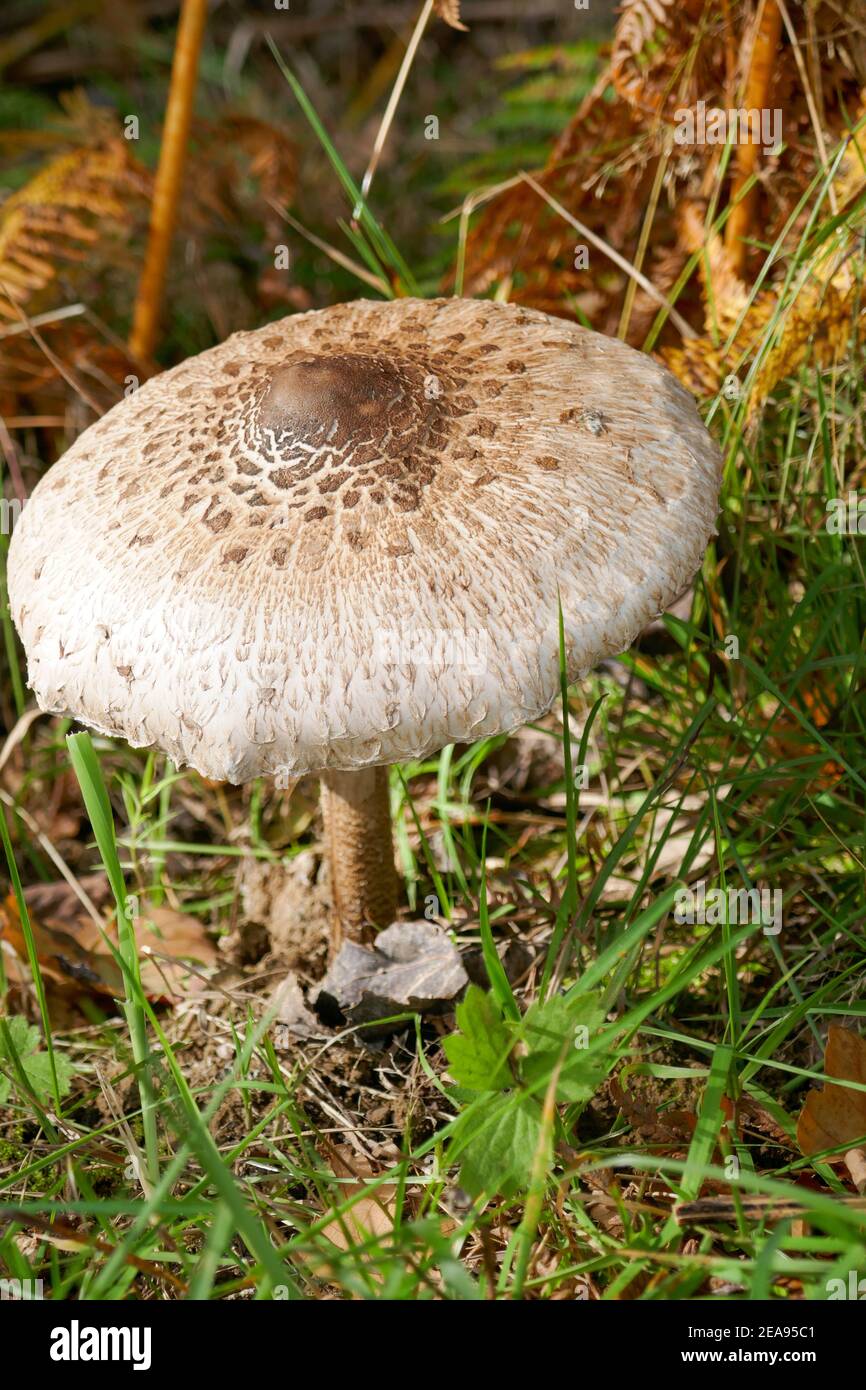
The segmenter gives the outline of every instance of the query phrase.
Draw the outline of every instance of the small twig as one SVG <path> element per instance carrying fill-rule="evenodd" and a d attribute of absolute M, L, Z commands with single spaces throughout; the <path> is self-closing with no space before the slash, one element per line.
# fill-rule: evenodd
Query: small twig
<path fill-rule="evenodd" d="M 23 326 L 30 334 L 55 370 L 70 387 L 95 413 L 99 417 L 103 412 L 101 406 L 73 376 L 45 341 L 37 329 L 35 320 L 30 318 L 22 307 L 14 298 L 5 282 L 0 278 L 0 288 L 21 320 Z"/>
<path fill-rule="evenodd" d="M 135 305 L 129 345 L 131 354 L 143 364 L 150 363 L 155 345 L 169 255 L 177 217 L 177 209 L 195 94 L 199 57 L 209 0 L 183 0 L 174 54 L 159 163 L 154 188 L 147 250 Z"/>
<path fill-rule="evenodd" d="M 386 281 L 364 268 L 361 264 L 328 243 L 306 228 L 291 215 L 286 208 L 273 199 L 267 197 L 268 204 L 297 232 L 336 263 L 359 279 L 385 296 L 389 295 L 389 287 Z"/>
<path fill-rule="evenodd" d="M 519 177 L 530 186 L 555 211 L 593 245 L 636 282 L 653 301 L 666 310 L 682 337 L 692 339 L 699 335 L 677 310 L 667 297 L 641 272 L 636 269 L 627 259 L 575 217 L 529 174 L 523 171 Z"/>
<path fill-rule="evenodd" d="M 723 1223 L 736 1220 L 740 1212 L 746 1217 L 758 1220 L 765 1219 L 776 1221 L 809 1215 L 811 1209 L 805 1204 L 794 1200 L 743 1196 L 737 1204 L 730 1198 L 703 1198 L 693 1202 L 675 1204 L 674 1216 L 679 1225 L 708 1224 Z M 857 1210 L 866 1210 L 866 1197 L 846 1197 L 833 1198 L 839 1204 Z"/>
<path fill-rule="evenodd" d="M 97 1250 L 100 1254 L 111 1255 L 116 1254 L 120 1247 L 91 1234 L 79 1227 L 73 1227 L 55 1215 L 49 1218 L 36 1213 L 27 1207 L 4 1206 L 0 1212 L 0 1220 L 7 1223 L 16 1222 L 25 1227 L 31 1227 L 41 1232 L 46 1240 L 55 1244 L 62 1241 L 74 1248 Z M 123 1252 L 123 1262 L 148 1277 L 167 1284 L 180 1293 L 187 1293 L 188 1287 L 184 1281 L 155 1262 L 147 1260 L 128 1252 Z"/>
<path fill-rule="evenodd" d="M 402 94 L 417 52 L 433 10 L 434 0 L 425 0 L 405 52 L 397 77 L 375 140 L 369 163 L 363 177 L 361 188 L 361 199 L 354 209 L 353 215 L 356 220 L 360 216 L 362 205 L 366 200 L 382 154 Z"/>
<path fill-rule="evenodd" d="M 9 432 L 9 423 L 0 415 L 0 445 L 4 453 L 15 493 L 19 502 L 23 506 L 27 499 L 27 495 L 20 464 L 19 451 Z"/>
<path fill-rule="evenodd" d="M 71 317 L 79 316 L 87 312 L 84 304 L 78 303 L 33 316 L 28 322 L 11 325 L 0 329 L 0 340 L 29 331 L 31 327 L 40 327 L 53 324 Z"/>
<path fill-rule="evenodd" d="M 38 707 L 34 707 L 22 714 L 16 722 L 6 739 L 0 751 L 0 773 L 5 766 L 17 746 L 23 741 L 31 726 L 44 713 Z"/>

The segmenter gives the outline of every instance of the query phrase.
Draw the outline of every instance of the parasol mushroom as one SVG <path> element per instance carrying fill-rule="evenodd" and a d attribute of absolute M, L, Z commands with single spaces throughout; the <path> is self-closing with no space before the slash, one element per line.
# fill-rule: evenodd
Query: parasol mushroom
<path fill-rule="evenodd" d="M 559 603 L 563 614 L 567 667 L 572 679 L 626 647 L 691 581 L 716 526 L 720 457 L 688 394 L 660 364 L 619 342 L 521 306 L 457 299 L 353 303 L 297 316 L 242 334 L 159 375 L 85 431 L 40 483 L 14 532 L 9 559 L 9 596 L 38 704 L 138 746 L 158 745 L 176 763 L 229 783 L 321 773 L 338 942 L 343 931 L 362 940 L 395 917 L 397 889 L 391 834 L 387 765 L 512 729 L 547 712 L 559 695 Z"/>

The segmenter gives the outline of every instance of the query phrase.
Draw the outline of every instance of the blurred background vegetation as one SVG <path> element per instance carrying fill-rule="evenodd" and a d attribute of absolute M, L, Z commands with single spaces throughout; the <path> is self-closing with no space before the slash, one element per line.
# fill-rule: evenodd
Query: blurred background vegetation
<path fill-rule="evenodd" d="M 194 129 L 169 288 L 172 310 L 160 354 L 166 362 L 202 349 L 234 330 L 295 309 L 315 308 L 358 294 L 357 280 L 291 230 L 271 204 L 280 203 L 328 241 L 346 209 L 338 182 L 305 123 L 264 39 L 269 33 L 295 71 L 350 169 L 361 175 L 417 14 L 415 4 L 311 1 L 283 13 L 268 0 L 226 1 L 210 8 L 201 59 Z M 67 244 L 53 245 L 55 287 L 41 302 L 81 298 L 122 336 L 129 323 L 136 271 L 140 268 L 150 175 L 156 166 L 179 7 L 164 0 L 94 0 L 49 7 L 26 0 L 5 6 L 0 21 L 0 185 L 7 196 L 25 187 L 52 156 L 89 147 L 115 151 L 115 163 L 71 174 L 82 204 L 67 204 L 104 245 L 102 257 L 86 256 L 71 224 Z M 402 111 L 381 163 L 376 184 L 376 211 L 399 246 L 411 248 L 415 274 L 433 287 L 454 262 L 454 230 L 438 221 L 478 185 L 544 162 L 551 139 L 567 122 L 593 81 L 597 43 L 610 32 L 612 5 L 595 0 L 590 15 L 555 0 L 525 8 L 514 0 L 477 0 L 466 9 L 468 34 L 438 21 L 429 25 L 407 83 Z M 274 271 L 274 245 L 285 241 L 291 248 L 291 273 Z M 117 146 L 129 115 L 138 120 L 139 139 Z M 425 139 L 426 116 L 439 119 L 439 140 Z"/>

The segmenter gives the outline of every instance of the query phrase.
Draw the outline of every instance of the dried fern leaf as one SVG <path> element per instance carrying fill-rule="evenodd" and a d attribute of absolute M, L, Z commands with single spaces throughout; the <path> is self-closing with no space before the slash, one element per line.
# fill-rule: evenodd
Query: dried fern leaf
<path fill-rule="evenodd" d="M 662 45 L 670 39 L 675 20 L 674 10 L 675 0 L 625 0 L 615 33 L 612 50 L 612 77 L 617 92 L 627 100 L 642 104 L 647 73 L 653 64 Z"/>
<path fill-rule="evenodd" d="M 437 15 L 441 18 L 451 27 L 459 31 L 468 32 L 467 26 L 460 21 L 460 10 L 461 0 L 435 0 L 434 8 Z"/>
<path fill-rule="evenodd" d="M 617 94 L 643 113 L 670 114 L 672 105 L 692 105 L 699 95 L 709 100 L 722 81 L 724 70 L 724 47 L 719 42 L 718 30 L 723 18 L 722 10 L 715 0 L 625 0 L 615 32 L 611 55 L 611 77 Z"/>
<path fill-rule="evenodd" d="M 662 149 L 658 126 L 698 99 L 725 109 L 737 101 L 749 66 L 749 42 L 758 8 L 751 0 L 624 0 L 612 50 L 611 68 L 558 137 L 537 180 L 574 216 L 627 259 L 634 259 Z M 723 237 L 706 238 L 704 223 L 708 197 L 718 187 L 720 147 L 700 145 L 670 150 L 647 244 L 649 279 L 664 292 L 672 287 L 690 256 L 700 249 L 699 269 L 678 296 L 677 309 L 704 332 L 681 345 L 669 320 L 663 329 L 658 352 L 697 396 L 714 395 L 729 374 L 754 364 L 748 410 L 753 416 L 776 386 L 811 354 L 824 363 L 844 350 L 859 310 L 843 249 L 817 254 L 812 265 L 798 270 L 799 292 L 779 308 L 779 289 L 768 285 L 755 295 L 725 252 Z M 575 243 L 582 240 L 521 181 L 489 202 L 473 223 L 466 245 L 464 286 L 468 293 L 487 293 L 497 284 L 511 299 L 556 314 L 585 316 L 598 331 L 617 333 L 627 280 L 601 253 L 592 252 L 588 270 L 575 268 Z M 805 234 L 804 218 L 791 224 L 791 213 L 823 165 L 792 44 L 783 36 L 766 95 L 767 104 L 785 110 L 785 149 L 762 160 L 752 221 L 766 244 L 780 239 L 792 254 Z M 842 22 L 849 9 L 842 0 L 818 0 L 808 34 L 802 14 L 789 5 L 792 21 L 820 79 L 818 96 L 827 147 L 848 137 L 866 69 L 866 26 Z M 851 142 L 834 181 L 837 204 L 843 211 L 866 184 L 866 140 Z M 629 322 L 629 341 L 641 345 L 658 309 L 637 293 Z M 784 253 L 779 260 L 778 283 L 786 282 Z M 748 255 L 758 261 L 764 253 L 749 246 Z"/>
<path fill-rule="evenodd" d="M 719 236 L 710 237 L 700 263 L 705 298 L 706 334 L 660 353 L 663 360 L 696 395 L 713 395 L 740 362 L 761 353 L 749 392 L 747 419 L 752 420 L 778 384 L 795 373 L 808 358 L 825 366 L 847 350 L 853 331 L 857 333 L 860 298 L 856 276 L 843 247 L 819 248 L 810 264 L 799 274 L 798 283 L 780 308 L 775 290 L 764 290 L 751 298 Z M 856 138 L 852 138 L 833 184 L 840 206 L 858 197 L 866 186 L 866 130 L 861 130 Z M 703 246 L 703 226 L 697 205 L 685 205 L 681 210 L 680 233 L 684 245 L 691 253 Z M 866 114 L 865 103 L 857 119 Z"/>
<path fill-rule="evenodd" d="M 15 304 L 25 307 L 32 297 L 46 290 L 63 268 L 88 261 L 93 245 L 109 235 L 116 237 L 129 231 L 133 202 L 142 199 L 149 183 L 146 172 L 131 155 L 126 141 L 117 137 L 104 145 L 73 150 L 53 158 L 26 185 L 7 200 L 0 211 L 0 317 L 18 319 Z"/>

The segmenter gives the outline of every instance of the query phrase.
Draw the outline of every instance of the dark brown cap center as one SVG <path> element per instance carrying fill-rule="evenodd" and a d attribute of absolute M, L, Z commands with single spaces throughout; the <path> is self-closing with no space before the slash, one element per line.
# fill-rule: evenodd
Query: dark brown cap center
<path fill-rule="evenodd" d="M 399 513 L 418 509 L 424 489 L 431 486 L 448 443 L 450 418 L 460 414 L 450 377 L 440 364 L 437 373 L 426 369 L 425 364 L 395 352 L 392 358 L 376 352 L 311 352 L 269 369 L 249 405 L 244 427 L 241 489 L 252 507 L 260 505 L 259 498 L 285 499 L 288 509 L 303 509 L 304 518 L 316 522 L 337 512 L 382 505 Z"/>
<path fill-rule="evenodd" d="M 260 430 L 272 430 L 277 437 L 285 430 L 296 436 L 323 437 L 336 441 L 352 435 L 361 427 L 388 416 L 405 394 L 404 383 L 399 372 L 384 359 L 350 354 L 305 359 L 279 369 L 273 375 L 259 403 L 258 424 Z"/>

